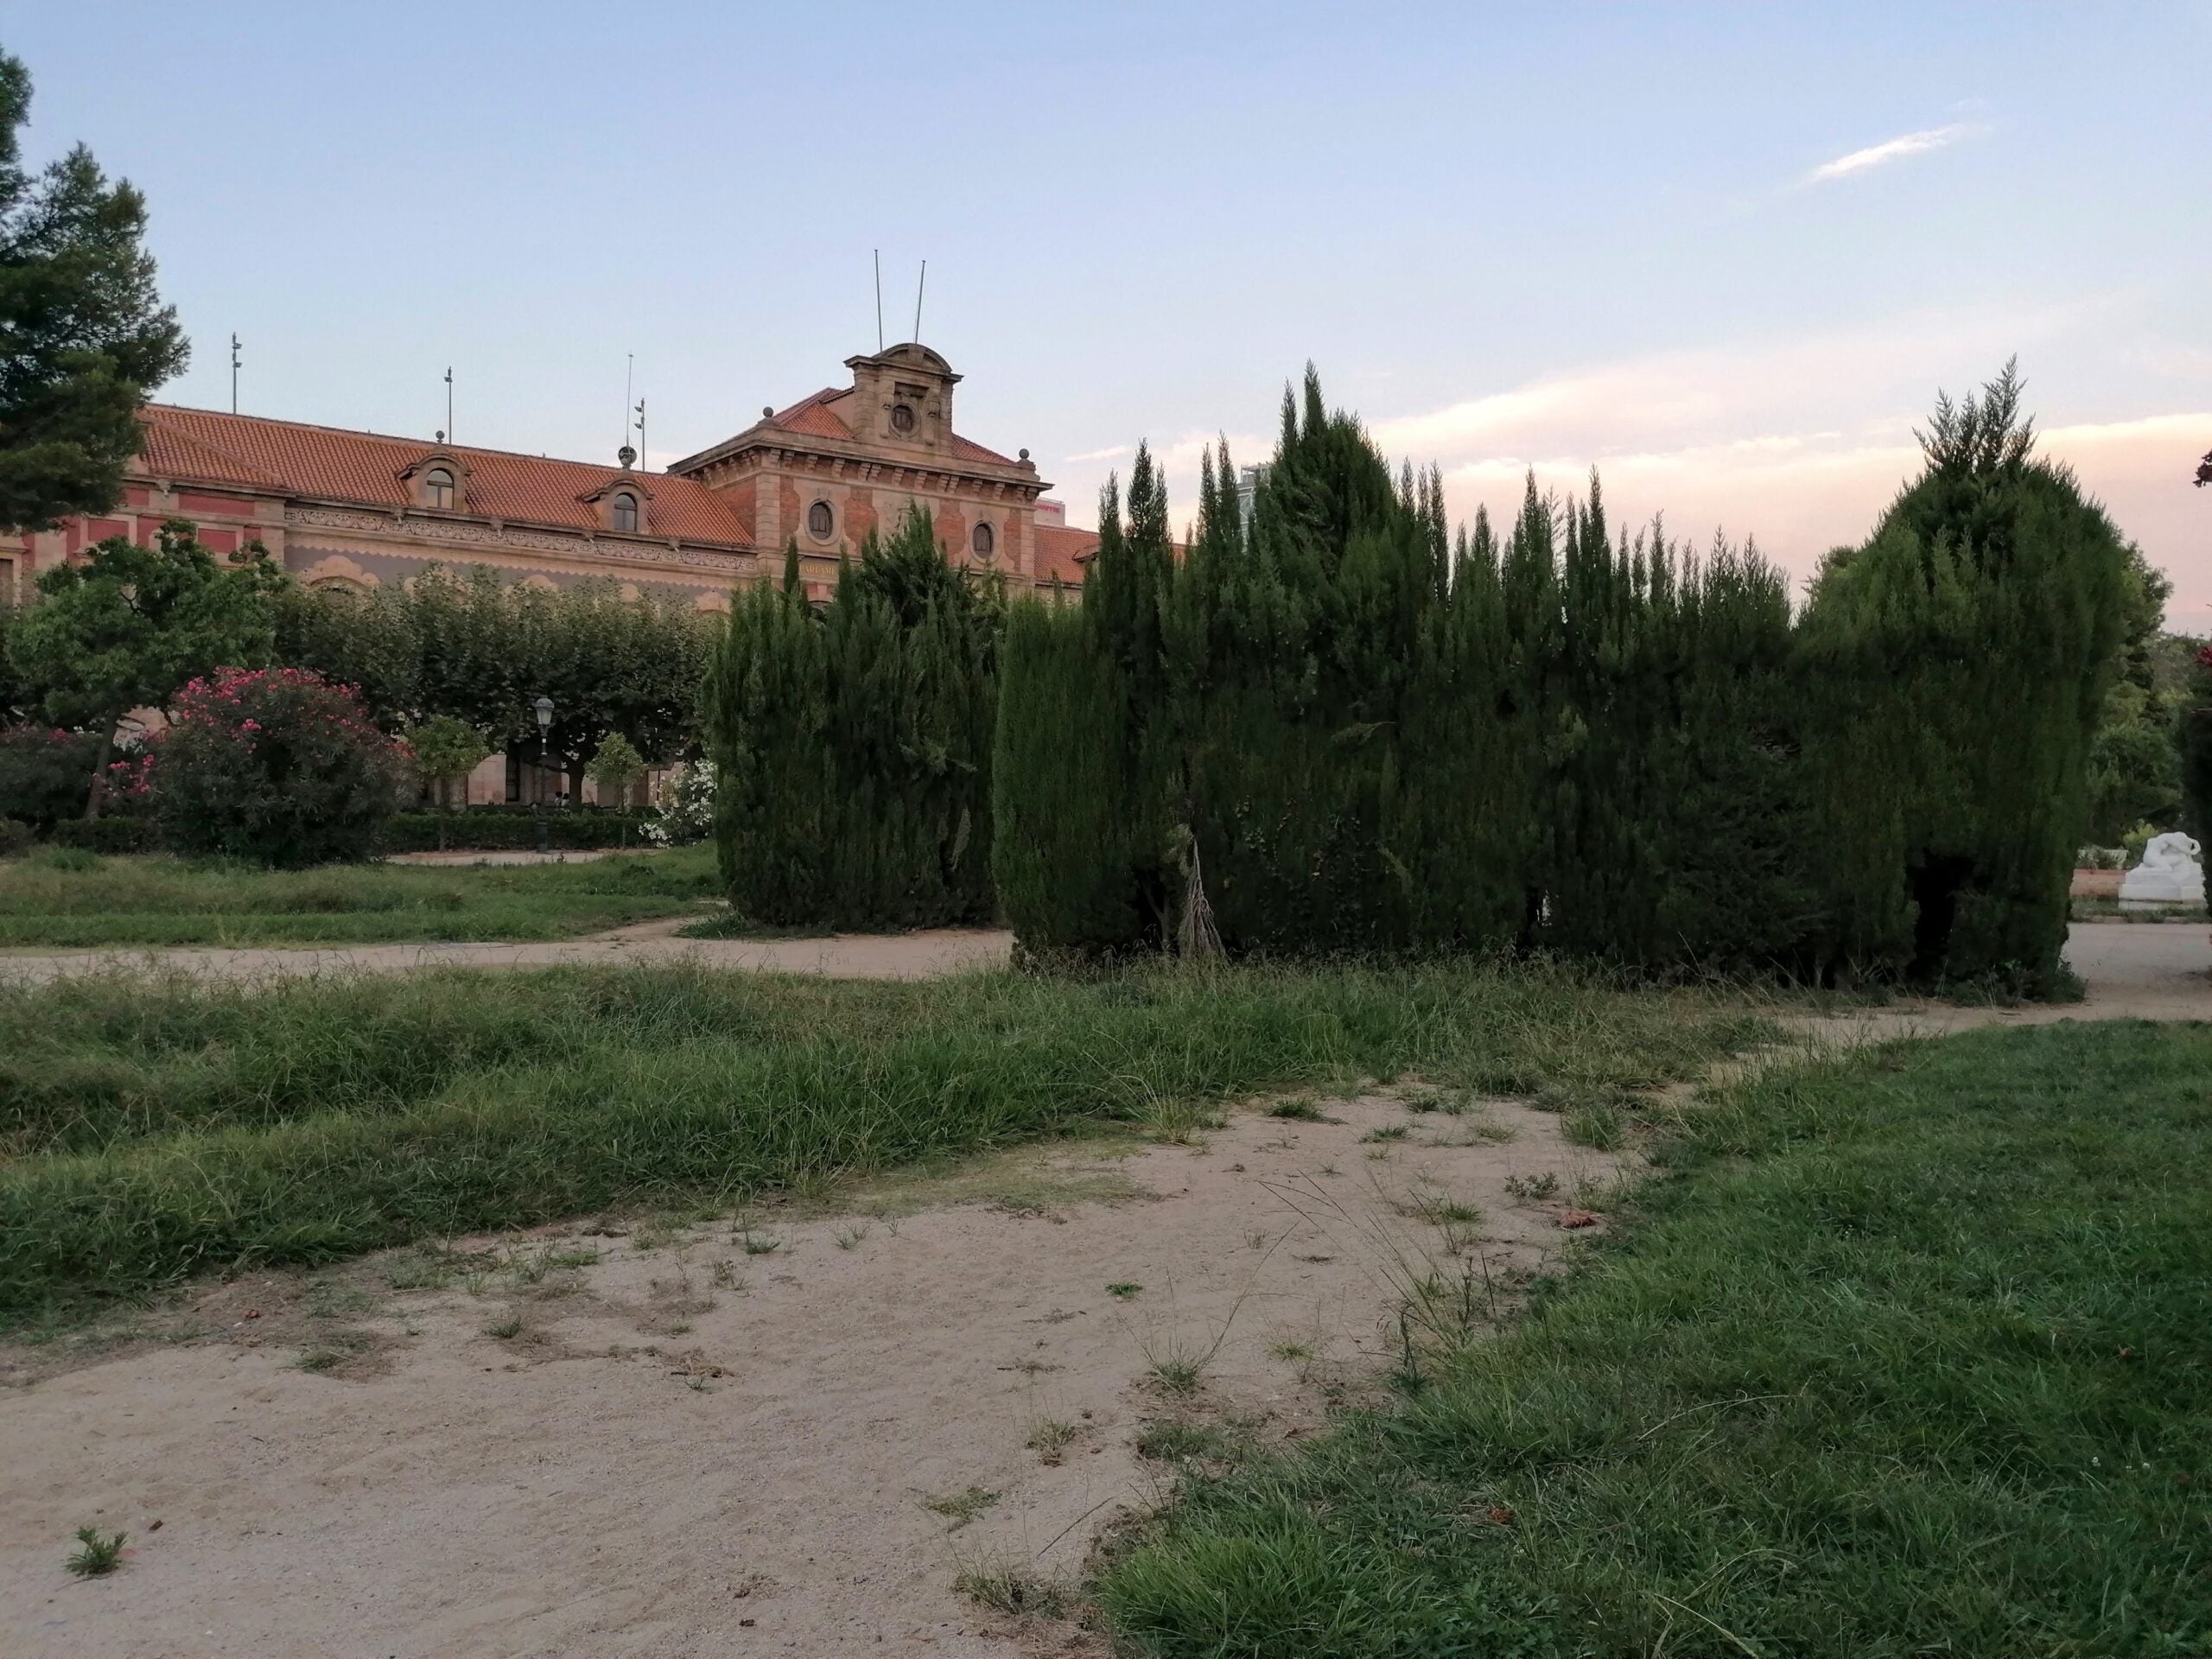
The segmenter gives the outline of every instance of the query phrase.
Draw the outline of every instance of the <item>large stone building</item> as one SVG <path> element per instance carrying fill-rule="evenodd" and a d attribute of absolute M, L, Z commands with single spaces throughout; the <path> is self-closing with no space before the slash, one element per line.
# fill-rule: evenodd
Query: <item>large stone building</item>
<path fill-rule="evenodd" d="M 677 592 L 704 609 L 724 609 L 739 583 L 781 575 L 787 541 L 797 541 L 810 594 L 825 597 L 841 556 L 855 551 L 870 528 L 890 531 L 912 503 L 930 510 L 946 557 L 963 566 L 1000 571 L 1014 588 L 1080 585 L 1096 536 L 1068 528 L 1025 449 L 1014 460 L 959 435 L 953 423 L 954 389 L 961 378 L 936 351 L 912 343 L 847 360 L 853 383 L 809 396 L 660 474 L 638 471 L 627 449 L 612 465 L 576 461 L 230 414 L 156 404 L 144 410 L 145 442 L 118 510 L 0 543 L 0 601 L 25 596 L 36 572 L 111 536 L 149 542 L 164 520 L 189 518 L 211 550 L 230 553 L 257 541 L 299 582 L 365 588 L 406 580 L 432 563 L 487 565 L 516 580 L 556 588 L 592 578 Z"/>

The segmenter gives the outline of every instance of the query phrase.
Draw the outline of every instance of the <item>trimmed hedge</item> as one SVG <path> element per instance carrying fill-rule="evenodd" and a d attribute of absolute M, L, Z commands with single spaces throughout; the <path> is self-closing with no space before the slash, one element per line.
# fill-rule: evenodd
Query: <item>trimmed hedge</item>
<path fill-rule="evenodd" d="M 442 826 L 446 851 L 536 850 L 542 821 L 548 847 L 556 850 L 598 849 L 652 845 L 640 833 L 645 824 L 658 821 L 646 816 L 583 808 L 545 808 L 536 817 L 527 806 L 477 806 L 457 811 L 410 810 L 394 814 L 384 825 L 376 849 L 385 854 L 439 851 Z"/>
<path fill-rule="evenodd" d="M 1540 950 L 1656 970 L 1997 981 L 2037 994 L 2059 988 L 2072 855 L 2088 817 L 2086 756 L 2120 644 L 2127 554 L 2116 530 L 2063 468 L 2033 458 L 2011 368 L 1973 398 L 1940 404 L 1925 440 L 1927 465 L 1860 547 L 1834 553 L 1795 616 L 1783 574 L 1747 547 L 1700 554 L 1661 532 L 1615 533 L 1593 475 L 1587 496 L 1557 500 L 1529 486 L 1519 518 L 1500 537 L 1478 512 L 1471 534 L 1447 535 L 1440 477 L 1393 476 L 1355 418 L 1326 409 L 1310 371 L 1302 399 L 1286 395 L 1281 441 L 1246 519 L 1226 449 L 1206 458 L 1192 544 L 1174 546 L 1161 474 L 1141 448 L 1124 504 L 1110 484 L 1102 502 L 1100 544 L 1078 612 L 1023 608 L 1011 626 L 998 737 L 998 881 L 1024 949 L 1098 952 L 1217 938 L 1230 953 Z"/>

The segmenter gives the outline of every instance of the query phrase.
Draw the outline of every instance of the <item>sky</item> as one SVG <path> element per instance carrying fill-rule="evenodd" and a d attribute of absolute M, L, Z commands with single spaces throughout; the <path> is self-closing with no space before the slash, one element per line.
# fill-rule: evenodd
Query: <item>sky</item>
<path fill-rule="evenodd" d="M 2173 625 L 2212 633 L 2212 493 L 2189 482 L 2212 440 L 2212 3 L 1619 6 L 957 3 L 270 5 L 9 3 L 0 39 L 33 72 L 32 159 L 80 142 L 146 193 L 162 282 L 195 347 L 166 401 L 228 408 L 234 330 L 245 411 L 426 437 L 445 424 L 448 365 L 458 442 L 592 460 L 623 442 L 626 374 L 646 402 L 645 460 L 664 466 L 826 385 L 878 340 L 872 258 L 880 250 L 885 339 L 909 338 L 923 260 L 921 335 L 960 370 L 959 427 L 998 450 L 1027 448 L 1077 524 L 1141 440 L 1166 459 L 1179 521 L 1194 508 L 1199 447 L 1224 435 L 1240 462 L 1265 459 L 1284 385 L 1309 363 L 1393 457 L 1441 467 L 1452 510 L 1510 514 L 1531 468 L 1543 487 L 1578 488 L 1596 467 L 1615 523 L 1662 515 L 1672 535 L 1748 540 L 1800 575 L 1867 530 L 1917 465 L 1914 435 L 1940 389 L 1966 392 L 2017 353 L 2044 437 L 2174 582 Z"/>

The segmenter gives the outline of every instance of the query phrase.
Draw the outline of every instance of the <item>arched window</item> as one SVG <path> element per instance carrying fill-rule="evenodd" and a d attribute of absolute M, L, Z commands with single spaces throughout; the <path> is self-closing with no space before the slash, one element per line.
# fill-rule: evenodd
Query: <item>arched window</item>
<path fill-rule="evenodd" d="M 988 560 L 994 556 L 995 550 L 995 531 L 988 523 L 979 523 L 975 526 L 971 537 L 971 543 L 974 552 L 978 557 Z"/>
<path fill-rule="evenodd" d="M 423 484 L 425 505 L 435 509 L 451 510 L 454 504 L 454 481 L 453 474 L 444 467 L 433 467 L 425 474 Z"/>
<path fill-rule="evenodd" d="M 810 534 L 817 539 L 826 541 L 832 537 L 835 528 L 835 516 L 830 505 L 826 500 L 817 500 L 809 509 L 807 523 Z"/>
<path fill-rule="evenodd" d="M 627 492 L 621 492 L 613 496 L 611 511 L 611 524 L 613 530 L 619 531 L 635 532 L 639 528 L 639 512 L 637 497 Z"/>

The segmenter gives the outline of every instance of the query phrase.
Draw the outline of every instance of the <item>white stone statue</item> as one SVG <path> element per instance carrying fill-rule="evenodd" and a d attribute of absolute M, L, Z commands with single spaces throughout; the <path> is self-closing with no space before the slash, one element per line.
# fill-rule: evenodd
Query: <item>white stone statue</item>
<path fill-rule="evenodd" d="M 2149 908 L 2154 906 L 2204 905 L 2206 892 L 2204 875 L 2199 861 L 2202 849 L 2196 839 L 2178 831 L 2153 836 L 2146 845 L 2140 864 L 2126 874 L 2119 892 L 2120 903 L 2126 908 Z"/>

